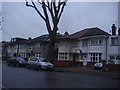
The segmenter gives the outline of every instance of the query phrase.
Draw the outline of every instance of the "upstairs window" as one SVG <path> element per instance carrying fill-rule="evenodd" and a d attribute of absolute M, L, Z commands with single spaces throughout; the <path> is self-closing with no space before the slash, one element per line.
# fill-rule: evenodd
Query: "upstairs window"
<path fill-rule="evenodd" d="M 36 55 L 34 56 L 38 57 L 42 57 L 42 53 L 40 52 L 34 54 Z"/>
<path fill-rule="evenodd" d="M 11 42 L 15 42 L 16 40 L 16 38 L 12 38 L 11 41 Z"/>
<path fill-rule="evenodd" d="M 26 47 L 26 45 L 20 45 L 20 49 L 25 49 Z M 16 48 L 17 48 L 17 47 L 16 46 Z"/>
<path fill-rule="evenodd" d="M 41 47 L 41 44 L 40 43 L 37 43 L 33 46 L 37 48 Z"/>
<path fill-rule="evenodd" d="M 64 42 L 60 42 L 59 45 L 61 47 L 62 47 L 66 44 Z"/>
<path fill-rule="evenodd" d="M 73 43 L 72 41 L 72 47 L 77 47 L 78 46 L 78 42 L 74 41 Z"/>
<path fill-rule="evenodd" d="M 84 47 L 88 46 L 88 40 L 82 40 L 82 46 Z"/>
<path fill-rule="evenodd" d="M 119 37 L 113 37 L 115 38 L 111 38 L 111 45 L 119 45 L 118 38 Z"/>
<path fill-rule="evenodd" d="M 90 43 L 90 45 L 102 45 L 102 39 L 100 38 L 91 38 Z"/>

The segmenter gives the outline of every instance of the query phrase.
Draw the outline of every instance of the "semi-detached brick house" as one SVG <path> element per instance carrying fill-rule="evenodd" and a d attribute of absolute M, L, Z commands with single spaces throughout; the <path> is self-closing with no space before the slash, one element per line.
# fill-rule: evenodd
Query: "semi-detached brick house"
<path fill-rule="evenodd" d="M 18 56 L 24 58 L 28 58 L 33 55 L 37 57 L 41 57 L 46 58 L 48 45 L 50 38 L 49 40 L 49 36 L 47 33 L 46 35 L 42 35 L 33 39 L 29 38 L 30 39 L 16 38 L 12 38 L 11 40 L 7 45 L 7 56 L 9 57 L 13 57 Z M 55 54 L 55 60 L 58 54 L 57 52 L 59 51 L 57 51 L 58 49 L 57 43 L 56 41 L 55 47 L 56 48 L 52 49 L 56 51 Z"/>

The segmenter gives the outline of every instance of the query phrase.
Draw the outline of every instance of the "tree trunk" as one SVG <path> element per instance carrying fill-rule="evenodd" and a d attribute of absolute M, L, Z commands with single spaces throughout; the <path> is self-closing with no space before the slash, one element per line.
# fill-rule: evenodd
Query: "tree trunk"
<path fill-rule="evenodd" d="M 18 43 L 17 50 L 17 55 L 15 56 L 19 57 L 19 45 Z"/>
<path fill-rule="evenodd" d="M 50 40 L 48 45 L 47 56 L 47 60 L 52 63 L 53 62 L 54 54 L 54 50 L 56 38 L 56 33 L 52 32 L 52 34 L 50 36 Z"/>

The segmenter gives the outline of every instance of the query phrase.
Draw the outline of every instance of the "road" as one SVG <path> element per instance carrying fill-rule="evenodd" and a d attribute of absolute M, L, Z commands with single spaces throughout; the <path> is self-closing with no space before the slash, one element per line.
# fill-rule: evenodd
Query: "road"
<path fill-rule="evenodd" d="M 5 62 L 2 66 L 2 86 L 5 88 L 118 88 L 119 83 L 118 79 L 113 79 L 108 77 L 104 77 L 99 75 L 89 74 L 84 73 L 62 72 L 48 71 L 42 71 L 30 69 L 28 69 L 24 67 L 17 68 L 15 67 L 7 66 Z"/>

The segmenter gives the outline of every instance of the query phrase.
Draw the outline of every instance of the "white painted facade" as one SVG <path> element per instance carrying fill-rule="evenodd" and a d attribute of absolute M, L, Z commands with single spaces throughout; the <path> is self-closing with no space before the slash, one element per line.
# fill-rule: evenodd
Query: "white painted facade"
<path fill-rule="evenodd" d="M 75 40 L 76 41 L 70 40 L 61 40 L 59 41 L 58 52 L 59 50 L 58 56 L 58 60 L 62 60 L 73 61 L 73 58 L 72 53 L 73 55 L 78 48 L 79 50 L 79 42 Z"/>
<path fill-rule="evenodd" d="M 2 2 L 0 0 L 0 42 L 2 41 Z M 0 43 L 0 52 L 0 57 L 2 57 L 2 43 Z"/>
<path fill-rule="evenodd" d="M 93 36 L 82 38 L 81 37 L 79 43 L 80 43 L 79 47 L 80 45 L 79 49 L 82 51 L 83 55 L 83 59 L 81 61 L 84 59 L 86 59 L 88 61 L 95 62 L 99 62 L 101 58 L 102 59 L 106 59 L 106 51 L 107 49 L 106 48 L 107 36 L 101 35 L 99 36 Z M 87 46 L 83 45 L 84 40 L 87 40 L 87 45 L 85 45 Z M 94 42 L 92 45 L 91 43 L 93 39 L 95 43 L 96 42 L 96 45 Z M 94 60 L 91 60 L 92 56 Z M 100 39 L 100 44 L 99 42 Z"/>
<path fill-rule="evenodd" d="M 83 61 L 90 62 L 98 62 L 102 59 L 113 59 L 115 62 L 115 64 L 120 64 L 120 36 L 118 35 L 108 35 L 110 36 L 102 35 L 95 35 L 97 36 L 92 36 L 81 38 L 80 37 L 77 41 L 71 40 L 67 39 L 69 40 L 64 39 L 66 40 L 60 40 L 59 43 L 58 52 L 59 50 L 58 55 L 58 60 L 74 61 L 73 60 L 74 56 L 73 56 L 76 52 L 76 50 L 78 50 L 82 51 L 82 56 L 79 52 L 76 57 L 76 61 L 80 61 L 85 62 Z M 116 45 L 111 45 L 111 38 L 117 38 L 117 43 L 116 41 L 114 42 L 118 44 Z M 73 43 L 76 43 L 76 46 L 72 47 Z M 86 43 L 87 41 L 87 45 Z M 115 58 L 112 58 L 113 57 Z"/>
<path fill-rule="evenodd" d="M 111 35 L 110 37 L 109 35 L 108 42 L 107 48 L 108 46 L 107 57 L 109 59 L 113 59 L 114 60 L 116 64 L 120 64 L 120 35 Z M 113 41 L 112 42 L 112 40 L 113 40 Z"/>

